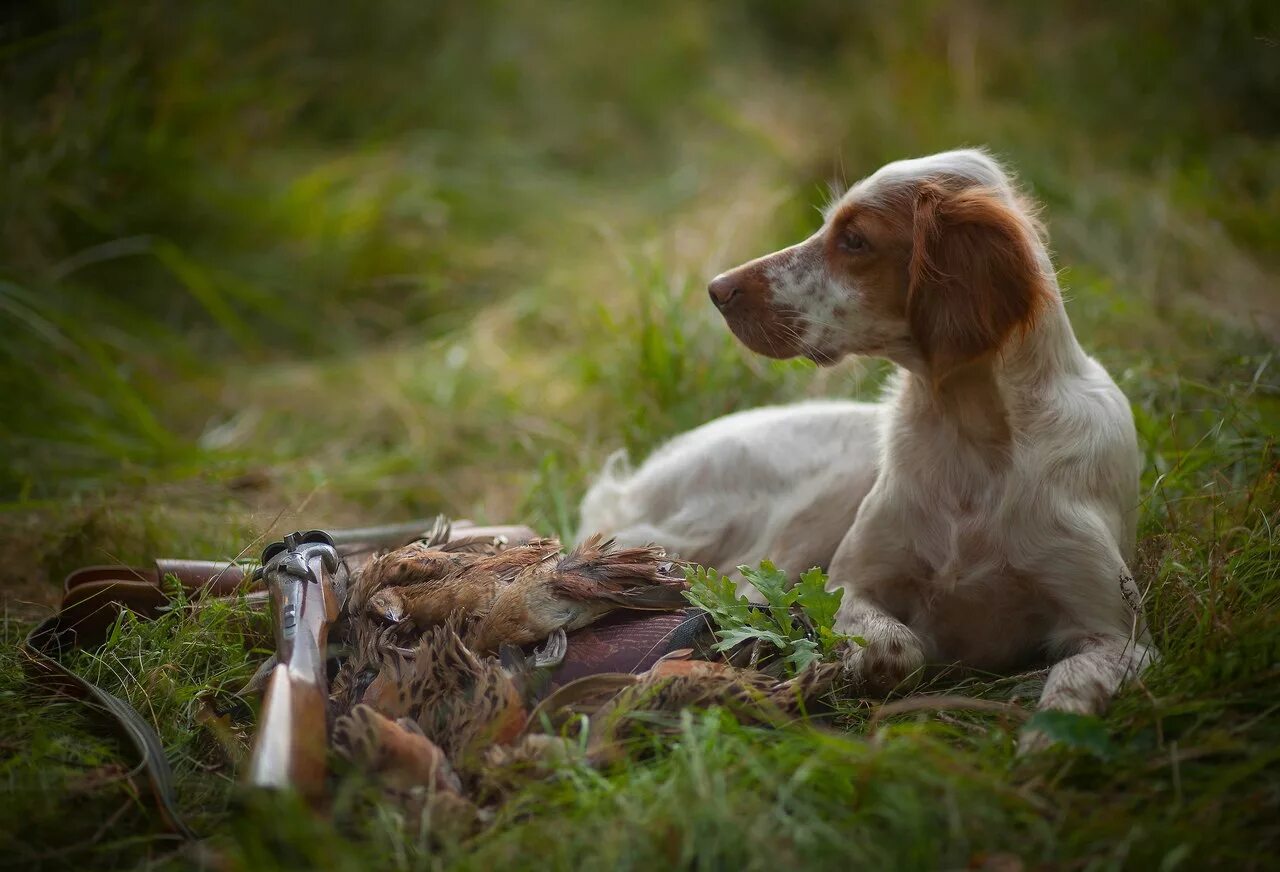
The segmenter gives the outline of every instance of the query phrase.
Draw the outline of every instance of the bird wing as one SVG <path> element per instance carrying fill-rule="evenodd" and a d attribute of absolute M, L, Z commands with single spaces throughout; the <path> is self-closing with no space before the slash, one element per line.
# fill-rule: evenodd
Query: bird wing
<path fill-rule="evenodd" d="M 552 538 L 535 539 L 524 545 L 512 546 L 498 553 L 480 557 L 468 565 L 466 572 L 495 574 L 504 584 L 513 581 L 522 571 L 558 556 L 563 548 L 559 540 Z"/>
<path fill-rule="evenodd" d="M 348 610 L 353 614 L 359 614 L 376 594 L 383 589 L 410 585 L 435 584 L 462 571 L 479 559 L 479 555 L 463 552 L 449 552 L 420 543 L 412 543 L 375 558 L 368 564 L 352 584 L 348 599 Z"/>

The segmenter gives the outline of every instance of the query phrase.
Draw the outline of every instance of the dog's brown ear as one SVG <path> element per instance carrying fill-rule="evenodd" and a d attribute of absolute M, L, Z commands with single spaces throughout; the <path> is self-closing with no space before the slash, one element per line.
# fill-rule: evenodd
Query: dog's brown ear
<path fill-rule="evenodd" d="M 917 194 L 913 224 L 913 252 L 909 270 L 907 313 L 911 331 L 938 379 L 963 364 L 996 352 L 1015 331 L 1028 329 L 1053 295 L 1036 256 L 1036 229 L 1033 219 L 1019 211 L 997 192 L 976 187 L 952 192 L 939 185 L 925 184 Z"/>

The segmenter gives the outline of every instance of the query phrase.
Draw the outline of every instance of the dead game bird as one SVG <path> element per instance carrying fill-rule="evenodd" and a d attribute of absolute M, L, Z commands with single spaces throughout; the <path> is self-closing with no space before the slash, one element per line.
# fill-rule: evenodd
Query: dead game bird
<path fill-rule="evenodd" d="M 780 680 L 757 670 L 734 667 L 725 663 L 687 659 L 688 652 L 673 653 L 642 675 L 603 673 L 579 679 L 557 689 L 537 706 L 528 719 L 530 730 L 542 729 L 544 724 L 559 730 L 584 716 L 588 718 L 586 759 L 593 764 L 606 764 L 624 754 L 624 740 L 638 728 L 663 729 L 661 715 L 673 715 L 687 708 L 725 707 L 742 722 L 777 727 L 793 722 L 831 690 L 840 672 L 838 663 L 814 662 L 790 679 Z M 490 752 L 490 759 L 503 760 L 530 753 L 523 739 L 506 752 Z M 636 713 L 648 715 L 636 720 Z"/>
<path fill-rule="evenodd" d="M 476 651 L 495 652 L 504 644 L 522 645 L 548 638 L 556 630 L 573 631 L 617 609 L 668 610 L 686 607 L 683 576 L 660 549 L 654 547 L 614 549 L 612 542 L 595 535 L 563 557 L 557 539 L 537 540 L 490 555 L 463 555 L 417 546 L 400 549 L 375 560 L 365 571 L 360 587 L 369 594 L 364 602 L 365 613 L 395 625 L 408 620 L 420 628 L 439 624 L 457 615 L 471 621 L 467 640 Z"/>
<path fill-rule="evenodd" d="M 462 537 L 445 541 L 438 532 L 424 541 L 414 542 L 373 558 L 353 580 L 348 593 L 347 610 L 352 616 L 364 613 L 369 599 L 383 587 L 406 585 L 438 579 L 457 572 L 481 558 L 495 556 L 507 549 L 505 541 L 491 537 Z M 534 538 L 528 544 L 548 541 Z"/>
<path fill-rule="evenodd" d="M 420 834 L 459 839 L 473 832 L 491 816 L 462 794 L 462 783 L 443 751 L 426 737 L 414 722 L 406 718 L 392 720 L 379 714 L 367 705 L 357 705 L 351 712 L 338 718 L 334 726 L 332 741 L 335 751 L 373 778 L 382 789 L 384 797 L 398 803 L 408 819 L 427 829 Z"/>
<path fill-rule="evenodd" d="M 394 644 L 396 628 L 386 628 L 375 634 L 374 640 L 356 648 L 335 685 L 331 700 L 336 712 L 354 711 L 363 705 L 389 720 L 406 719 L 416 724 L 425 738 L 439 747 L 456 767 L 465 768 L 484 747 L 512 742 L 525 728 L 530 707 L 530 687 L 543 663 L 542 654 L 564 648 L 563 634 L 557 634 L 543 651 L 531 659 L 508 657 L 504 660 L 472 651 L 458 633 L 454 622 L 431 627 L 409 647 Z"/>
<path fill-rule="evenodd" d="M 368 705 L 359 704 L 349 713 L 338 718 L 334 725 L 332 743 L 338 753 L 381 781 L 386 788 L 393 790 L 408 790 L 415 787 L 426 787 L 439 791 L 460 793 L 461 784 L 444 752 L 427 738 L 415 722 L 407 718 L 391 719 L 380 714 Z"/>

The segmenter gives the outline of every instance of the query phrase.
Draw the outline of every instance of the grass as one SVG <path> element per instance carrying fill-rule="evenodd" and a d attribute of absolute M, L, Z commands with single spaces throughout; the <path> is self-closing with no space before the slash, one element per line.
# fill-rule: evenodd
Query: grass
<path fill-rule="evenodd" d="M 25 682 L 14 646 L 74 566 L 168 555 L 234 556 L 285 530 L 445 513 L 569 534 L 584 483 L 615 448 L 640 456 L 666 437 L 734 409 L 807 396 L 875 396 L 884 366 L 854 361 L 832 370 L 759 360 L 737 346 L 704 302 L 707 275 L 813 231 L 826 186 L 896 157 L 983 142 L 1010 160 L 1045 207 L 1074 326 L 1131 397 L 1144 457 L 1138 576 L 1161 659 L 1085 737 L 1033 760 L 1013 757 L 1017 718 L 1001 712 L 915 710 L 873 720 L 877 701 L 843 700 L 832 714 L 774 732 L 740 725 L 726 712 L 689 712 L 638 740 L 627 762 L 600 772 L 568 766 L 554 780 L 522 787 L 480 839 L 427 836 L 349 783 L 335 802 L 336 827 L 284 807 L 262 807 L 236 791 L 236 750 L 196 722 L 201 694 L 237 686 L 265 655 L 266 628 L 237 607 L 121 624 L 105 649 L 77 654 L 74 663 L 153 718 L 175 764 L 183 807 L 230 868 L 653 867 L 957 868 L 990 860 L 1073 868 L 1264 868 L 1280 847 L 1280 599 L 1277 360 L 1278 133 L 1274 3 L 1111 4 L 1104 8 L 904 3 L 892 17 L 858 3 L 686 3 L 573 5 L 548 14 L 511 2 L 417 4 L 405 0 L 362 14 L 140 4 L 31 6 L 0 24 L 5 117 L 0 124 L 0 398 L 0 562 L 6 606 L 0 664 L 0 864 L 25 868 L 187 866 L 195 860 L 158 829 L 115 741 L 89 713 Z M 1030 705 L 1044 676 L 944 678 L 924 690 Z"/>

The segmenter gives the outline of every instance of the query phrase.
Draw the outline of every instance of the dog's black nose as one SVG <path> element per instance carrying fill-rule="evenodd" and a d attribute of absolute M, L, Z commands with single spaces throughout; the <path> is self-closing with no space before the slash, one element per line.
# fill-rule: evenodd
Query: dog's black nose
<path fill-rule="evenodd" d="M 715 278 L 708 286 L 708 292 L 712 302 L 718 309 L 723 310 L 730 306 L 740 294 L 740 288 L 736 279 L 732 274 L 726 273 Z"/>

